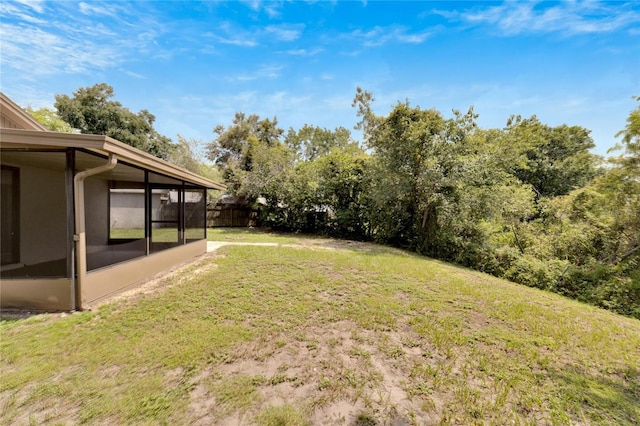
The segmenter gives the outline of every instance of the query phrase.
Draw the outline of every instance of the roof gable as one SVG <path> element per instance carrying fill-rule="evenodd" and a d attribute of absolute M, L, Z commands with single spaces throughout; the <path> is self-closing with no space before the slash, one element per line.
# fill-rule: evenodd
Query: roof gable
<path fill-rule="evenodd" d="M 27 130 L 47 131 L 47 129 L 28 113 L 0 91 L 0 128 L 9 128 Z"/>

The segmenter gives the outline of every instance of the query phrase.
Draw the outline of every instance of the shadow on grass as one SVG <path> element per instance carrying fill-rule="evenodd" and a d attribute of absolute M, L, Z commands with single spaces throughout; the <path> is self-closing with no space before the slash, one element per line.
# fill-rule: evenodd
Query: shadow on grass
<path fill-rule="evenodd" d="M 38 311 L 34 311 L 15 309 L 0 309 L 0 324 L 9 324 L 36 316 L 45 314 L 49 314 L 51 312 Z"/>
<path fill-rule="evenodd" d="M 555 376 L 567 391 L 562 397 L 566 402 L 568 406 L 578 407 L 592 421 L 599 424 L 636 425 L 640 416 L 640 369 L 632 367 L 613 372 L 602 372 L 610 377 L 604 377 L 592 374 L 576 367 L 556 372 Z"/>

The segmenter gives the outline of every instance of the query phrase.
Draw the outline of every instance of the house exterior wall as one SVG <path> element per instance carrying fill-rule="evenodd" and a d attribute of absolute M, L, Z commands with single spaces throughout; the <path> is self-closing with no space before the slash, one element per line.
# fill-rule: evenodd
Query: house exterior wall
<path fill-rule="evenodd" d="M 108 244 L 109 234 L 109 185 L 108 181 L 97 177 L 90 177 L 85 182 L 85 207 L 87 252 L 92 253 L 101 249 Z"/>
<path fill-rule="evenodd" d="M 4 308 L 21 308 L 28 307 L 29 309 L 49 311 L 67 311 L 72 309 L 71 300 L 71 280 L 68 278 L 46 278 L 44 279 L 30 279 L 2 280 L 0 283 L 1 305 Z"/>
<path fill-rule="evenodd" d="M 117 192 L 112 192 L 110 196 L 110 226 L 115 229 L 144 228 L 145 224 L 144 207 L 145 209 L 145 197 L 144 190 L 122 190 Z M 161 194 L 152 193 L 152 206 L 161 206 Z M 161 208 L 157 207 L 153 213 L 154 217 L 158 216 Z"/>
<path fill-rule="evenodd" d="M 140 211 L 144 212 L 145 205 L 144 190 L 132 190 L 127 192 L 117 192 L 111 194 L 110 219 L 109 218 L 111 227 L 117 229 L 144 228 L 145 224 L 145 215 L 140 213 Z"/>
<path fill-rule="evenodd" d="M 66 195 L 64 171 L 58 171 L 19 165 L 20 173 L 20 263 L 28 265 L 54 260 L 66 258 L 66 240 L 67 236 L 65 199 Z"/>

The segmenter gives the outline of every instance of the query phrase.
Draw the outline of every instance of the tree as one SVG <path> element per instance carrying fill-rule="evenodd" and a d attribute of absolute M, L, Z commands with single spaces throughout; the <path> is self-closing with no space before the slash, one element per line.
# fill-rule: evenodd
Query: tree
<path fill-rule="evenodd" d="M 49 108 L 45 108 L 45 107 L 35 110 L 29 107 L 25 110 L 31 114 L 34 118 L 48 129 L 55 132 L 70 133 L 74 131 L 72 127 L 65 121 L 59 116 L 57 112 Z"/>
<path fill-rule="evenodd" d="M 542 124 L 535 115 L 527 119 L 522 119 L 519 115 L 509 118 L 505 131 L 506 135 L 502 142 L 511 146 L 504 147 L 506 152 L 513 152 L 515 146 L 517 154 L 520 158 L 509 158 L 510 164 L 505 162 L 504 167 L 525 183 L 532 185 L 540 197 L 547 196 L 551 197 L 568 194 L 572 190 L 585 186 L 593 179 L 596 173 L 597 157 L 588 151 L 595 146 L 590 136 L 590 131 L 581 127 L 564 125 L 553 127 Z"/>
<path fill-rule="evenodd" d="M 241 112 L 237 112 L 231 125 L 227 128 L 221 125 L 217 125 L 213 131 L 217 136 L 206 148 L 209 160 L 213 161 L 220 166 L 224 167 L 233 162 L 240 162 L 243 168 L 247 169 L 250 168 L 251 158 L 249 138 L 252 137 L 268 145 L 271 145 L 278 141 L 284 131 L 277 127 L 277 119 L 275 116 L 273 120 L 265 119 L 261 120 L 259 116 L 254 114 L 247 116 Z"/>
<path fill-rule="evenodd" d="M 628 174 L 631 179 L 637 179 L 640 174 L 640 106 L 637 106 L 634 110 L 630 112 L 625 129 L 617 133 L 616 137 L 622 136 L 622 143 L 615 146 L 610 152 L 624 149 L 624 152 L 618 157 L 613 159 L 614 163 L 620 165 Z M 633 99 L 640 101 L 640 96 L 634 96 Z"/>
<path fill-rule="evenodd" d="M 619 132 L 616 136 L 622 136 L 622 144 L 615 146 L 614 150 L 624 149 L 622 154 L 611 159 L 612 166 L 601 180 L 601 184 L 608 195 L 608 199 L 614 204 L 615 214 L 615 220 L 612 228 L 619 236 L 613 258 L 614 262 L 621 262 L 633 257 L 636 261 L 634 267 L 640 267 L 640 106 L 637 106 L 629 115 L 625 129 Z M 640 273 L 636 273 L 638 279 L 640 284 Z M 640 101 L 640 97 L 633 98 Z"/>
<path fill-rule="evenodd" d="M 204 177 L 217 181 L 222 180 L 219 170 L 214 166 L 204 161 L 204 155 L 202 151 L 203 145 L 203 141 L 196 139 L 187 139 L 178 134 L 178 141 L 174 145 L 167 159 L 171 163 Z"/>
<path fill-rule="evenodd" d="M 253 114 L 248 116 L 241 112 L 237 112 L 231 125 L 226 128 L 221 125 L 214 127 L 214 133 L 218 136 L 206 146 L 207 158 L 212 161 L 222 170 L 224 179 L 232 193 L 244 196 L 253 201 L 262 195 L 259 189 L 262 185 L 268 186 L 269 182 L 260 182 L 258 176 L 275 178 L 274 174 L 267 172 L 265 168 L 269 166 L 268 161 L 269 154 L 273 154 L 279 160 L 274 162 L 274 167 L 281 167 L 285 149 L 279 137 L 285 132 L 277 126 L 277 117 L 272 120 L 262 119 L 257 115 Z M 255 167 L 256 171 L 252 174 Z"/>
<path fill-rule="evenodd" d="M 363 130 L 363 138 L 365 145 L 368 145 L 369 140 L 372 136 L 377 126 L 381 121 L 383 117 L 379 117 L 374 114 L 371 105 L 375 99 L 372 93 L 371 93 L 358 87 L 356 89 L 356 93 L 352 102 L 352 107 L 357 107 L 357 116 L 362 118 L 354 127 L 357 130 Z"/>
<path fill-rule="evenodd" d="M 376 175 L 373 179 L 371 192 L 373 197 L 372 230 L 376 238 L 395 244 L 407 245 L 426 253 L 433 252 L 438 223 L 438 211 L 455 187 L 451 179 L 455 166 L 455 138 L 450 138 L 452 126 L 436 109 L 422 110 L 418 107 L 412 107 L 406 102 L 397 104 L 387 117 L 375 118 L 375 126 L 369 127 L 370 133 L 367 143 L 373 154 L 373 170 Z"/>
<path fill-rule="evenodd" d="M 608 166 L 600 171 L 591 184 L 573 190 L 567 194 L 545 199 L 539 204 L 540 214 L 536 219 L 525 224 L 527 252 L 517 260 L 506 274 L 507 278 L 520 282 L 543 287 L 576 299 L 610 309 L 623 314 L 640 318 L 640 174 L 637 145 L 640 137 L 640 107 L 629 114 L 626 128 L 618 134 L 623 140 L 614 150 L 624 149 L 619 156 L 610 158 Z"/>
<path fill-rule="evenodd" d="M 351 135 L 349 131 L 343 127 L 339 127 L 332 131 L 328 129 L 305 124 L 303 127 L 296 132 L 293 128 L 290 128 L 285 138 L 285 142 L 296 154 L 299 161 L 313 161 L 330 153 L 334 148 L 343 149 L 357 149 L 357 143 L 351 139 Z"/>
<path fill-rule="evenodd" d="M 60 117 L 74 128 L 78 129 L 81 133 L 106 135 L 113 138 L 164 159 L 168 158 L 173 147 L 170 139 L 158 133 L 153 126 L 156 117 L 145 109 L 135 113 L 124 107 L 118 101 L 109 100 L 114 97 L 114 91 L 112 87 L 104 82 L 90 87 L 80 88 L 73 92 L 73 97 L 59 93 L 55 97 L 56 101 L 54 105 Z"/>
<path fill-rule="evenodd" d="M 326 207 L 331 213 L 325 228 L 329 233 L 343 238 L 362 239 L 369 237 L 368 199 L 369 177 L 370 168 L 369 163 L 370 158 L 363 150 L 357 147 L 350 149 L 335 147 L 328 154 L 315 161 L 315 166 L 318 172 L 317 199 L 317 204 Z"/>

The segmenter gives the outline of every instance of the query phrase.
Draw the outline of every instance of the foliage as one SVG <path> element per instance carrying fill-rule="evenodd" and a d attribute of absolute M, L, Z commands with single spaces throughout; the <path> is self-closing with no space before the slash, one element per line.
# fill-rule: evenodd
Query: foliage
<path fill-rule="evenodd" d="M 187 139 L 178 134 L 178 141 L 173 146 L 171 151 L 168 156 L 167 161 L 192 172 L 215 181 L 221 181 L 222 177 L 218 169 L 214 166 L 205 161 L 203 151 L 203 145 L 202 141 L 195 139 Z"/>
<path fill-rule="evenodd" d="M 43 107 L 35 110 L 29 107 L 25 110 L 30 114 L 39 122 L 46 127 L 50 131 L 66 133 L 72 133 L 73 129 L 70 125 L 59 116 L 57 112 L 49 108 Z"/>
<path fill-rule="evenodd" d="M 266 119 L 260 120 L 259 116 L 252 114 L 247 117 L 244 113 L 238 112 L 235 116 L 232 124 L 227 128 L 221 125 L 215 127 L 213 132 L 217 135 L 216 139 L 207 145 L 207 155 L 210 160 L 221 166 L 226 166 L 230 163 L 239 163 L 242 169 L 250 171 L 252 158 L 251 155 L 250 137 L 269 146 L 278 140 L 283 130 L 277 127 L 277 117 L 272 120 Z"/>
<path fill-rule="evenodd" d="M 320 204 L 326 207 L 331 213 L 326 225 L 329 234 L 345 238 L 358 239 L 367 238 L 370 234 L 370 226 L 367 208 L 370 200 L 366 191 L 369 187 L 369 157 L 359 147 L 354 147 L 350 150 L 334 148 L 327 155 L 319 159 L 316 163 L 318 170 L 320 182 L 318 188 Z"/>
<path fill-rule="evenodd" d="M 227 128 L 221 125 L 215 127 L 214 132 L 218 137 L 206 146 L 207 158 L 215 163 L 221 169 L 225 180 L 233 193 L 244 196 L 253 201 L 261 195 L 262 187 L 268 185 L 272 187 L 277 183 L 259 181 L 268 176 L 277 178 L 278 167 L 282 168 L 286 154 L 280 147 L 281 143 L 279 138 L 284 131 L 277 127 L 277 119 L 270 120 L 266 119 L 260 120 L 259 116 L 254 114 L 247 116 L 243 113 L 236 113 L 232 124 Z M 268 161 L 269 153 L 276 155 L 280 154 L 280 163 L 272 168 Z"/>
<path fill-rule="evenodd" d="M 328 154 L 334 149 L 345 150 L 357 148 L 357 144 L 351 138 L 350 132 L 346 129 L 342 127 L 337 128 L 333 131 L 304 124 L 305 125 L 296 132 L 293 128 L 290 128 L 285 138 L 285 142 L 296 154 L 296 158 L 300 161 L 313 161 Z"/>
<path fill-rule="evenodd" d="M 217 138 L 208 147 L 208 156 L 220 166 L 232 192 L 251 201 L 261 200 L 261 225 L 280 230 L 331 235 L 356 240 L 372 240 L 450 261 L 534 287 L 552 291 L 628 315 L 640 317 L 638 274 L 640 263 L 640 111 L 632 110 L 619 147 L 623 152 L 602 165 L 602 159 L 588 152 L 594 145 L 588 129 L 563 124 L 552 128 L 535 118 L 511 117 L 503 129 L 480 129 L 476 123 L 477 116 L 472 107 L 466 112 L 454 111 L 450 118 L 435 109 L 422 109 L 406 101 L 395 104 L 386 116 L 373 113 L 374 95 L 358 87 L 353 102 L 360 120 L 356 127 L 363 131 L 364 144 L 360 147 L 343 127 L 332 131 L 310 125 L 283 133 L 275 121 L 238 113 L 230 127 L 216 126 Z"/>
<path fill-rule="evenodd" d="M 156 117 L 145 109 L 135 113 L 122 106 L 120 102 L 111 100 L 114 96 L 114 91 L 112 87 L 104 82 L 90 87 L 79 88 L 70 96 L 63 94 L 56 94 L 55 107 L 60 118 L 68 123 L 72 127 L 86 134 L 98 134 L 108 136 L 164 159 L 170 156 L 172 149 L 172 144 L 169 138 L 158 133 L 153 126 Z"/>
<path fill-rule="evenodd" d="M 589 183 L 595 175 L 595 157 L 588 151 L 595 146 L 587 130 L 581 127 L 564 125 L 552 127 L 543 124 L 534 116 L 526 120 L 517 115 L 510 118 L 507 124 L 503 141 L 516 149 L 521 157 L 506 167 L 510 168 L 512 173 L 523 182 L 531 185 L 540 197 L 551 197 L 568 194 L 571 190 L 582 187 Z"/>

